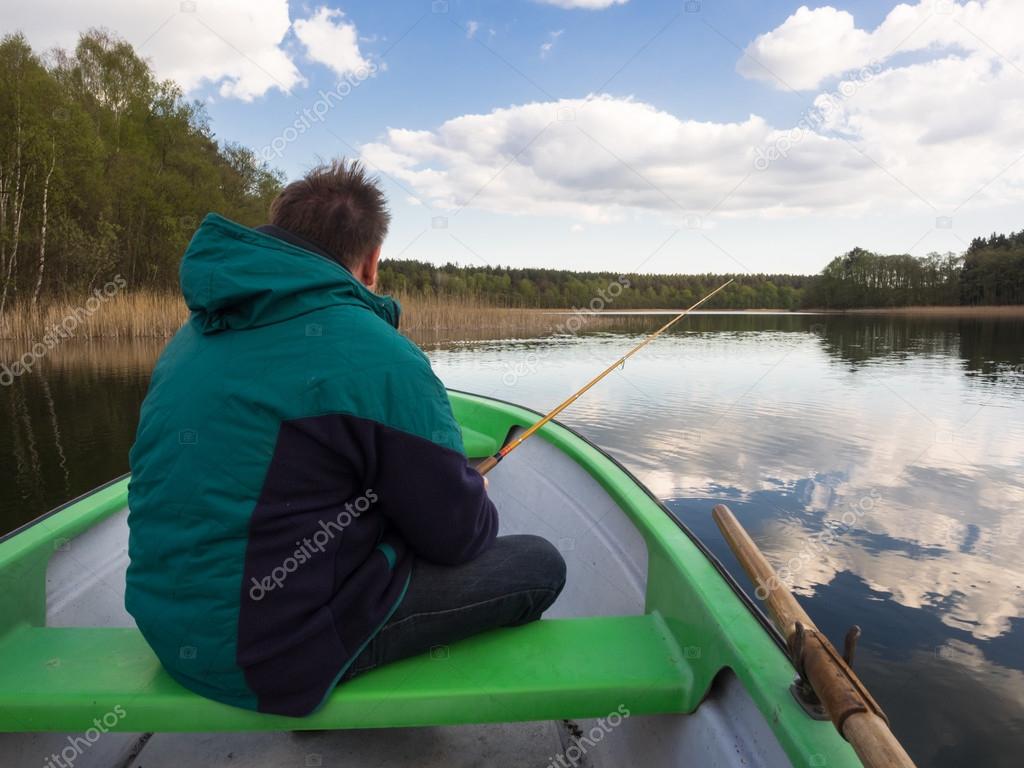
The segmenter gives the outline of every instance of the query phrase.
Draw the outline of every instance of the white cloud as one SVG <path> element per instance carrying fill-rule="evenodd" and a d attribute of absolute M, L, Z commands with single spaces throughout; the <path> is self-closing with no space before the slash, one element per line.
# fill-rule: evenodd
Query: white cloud
<path fill-rule="evenodd" d="M 625 5 L 629 0 L 535 0 L 542 4 L 550 5 L 566 9 L 577 9 L 598 10 L 607 8 L 616 5 Z"/>
<path fill-rule="evenodd" d="M 283 46 L 290 24 L 287 0 L 199 0 L 193 5 L 137 0 L 81 0 L 72 4 L 55 0 L 36 0 L 32 2 L 5 4 L 3 26 L 5 30 L 21 30 L 36 49 L 47 49 L 57 46 L 73 50 L 80 33 L 91 27 L 103 26 L 131 42 L 140 55 L 150 60 L 159 78 L 173 78 L 187 90 L 192 90 L 207 82 L 219 85 L 220 96 L 251 100 L 274 88 L 285 91 L 306 82 Z"/>
<path fill-rule="evenodd" d="M 466 27 L 466 37 L 470 39 L 474 38 L 480 26 L 480 22 L 473 20 L 468 20 Z"/>
<path fill-rule="evenodd" d="M 564 33 L 564 29 L 560 29 L 560 30 L 549 32 L 549 37 L 547 41 L 541 44 L 539 51 L 541 57 L 544 58 L 549 54 L 558 40 Z"/>
<path fill-rule="evenodd" d="M 1005 56 L 1008 64 L 1020 66 L 1021 60 L 1021 38 L 1017 31 L 1024 25 L 1024 4 L 1010 0 L 976 1 L 961 5 L 949 0 L 921 0 L 915 5 L 900 4 L 893 9 L 876 29 L 870 32 L 857 28 L 852 13 L 829 6 L 813 9 L 802 6 L 776 29 L 758 36 L 747 47 L 736 68 L 745 77 L 769 82 L 776 87 L 803 90 L 818 88 L 825 80 L 876 62 L 882 63 L 901 53 L 924 51 L 956 50 L 968 55 L 977 54 L 989 59 Z"/>
<path fill-rule="evenodd" d="M 706 209 L 750 170 L 753 148 L 769 139 L 772 130 L 762 119 L 753 116 L 740 123 L 720 124 L 685 121 L 643 102 L 602 95 L 589 100 L 574 99 L 528 104 L 450 119 L 435 131 L 389 130 L 383 141 L 363 147 L 366 157 L 440 205 L 454 208 L 467 204 L 486 209 L 516 213 L 567 214 L 587 219 L 604 219 L 623 215 L 631 208 L 674 212 L 683 209 Z M 742 195 L 737 202 L 744 207 L 767 205 L 770 198 Z M 808 205 L 818 194 L 809 192 L 805 195 Z"/>
<path fill-rule="evenodd" d="M 197 0 L 193 4 L 150 0 L 83 0 L 70 4 L 53 0 L 39 0 L 35 2 L 11 4 L 4 12 L 4 30 L 21 30 L 38 51 L 58 47 L 73 49 L 81 32 L 96 26 L 105 27 L 133 44 L 138 54 L 150 61 L 158 77 L 173 79 L 188 92 L 209 84 L 217 86 L 220 96 L 250 101 L 272 90 L 288 91 L 307 82 L 285 45 L 292 24 L 287 0 Z M 295 21 L 295 34 L 305 46 L 310 59 L 327 66 L 341 76 L 369 65 L 359 50 L 356 25 L 343 20 L 343 13 L 322 6 L 311 17 Z"/>
<path fill-rule="evenodd" d="M 757 114 L 729 122 L 706 122 L 676 115 L 635 99 L 610 95 L 523 104 L 452 118 L 432 130 L 391 129 L 379 140 L 364 147 L 365 156 L 439 206 L 476 208 L 517 214 L 566 215 L 582 220 L 621 220 L 652 212 L 678 224 L 689 216 L 767 218 L 923 213 L 928 217 L 1024 201 L 1024 90 L 1021 86 L 1024 41 L 1013 34 L 1024 11 L 999 0 L 973 4 L 927 22 L 986 31 L 992 48 L 943 42 L 936 29 L 923 37 L 933 55 L 924 60 L 875 63 L 861 76 L 834 84 L 827 92 L 808 96 L 804 121 L 775 126 Z M 842 32 L 829 38 L 836 51 L 832 63 L 820 63 L 818 54 L 798 56 L 803 65 L 821 64 L 802 86 L 873 61 L 872 46 Z M 917 10 L 902 5 L 881 25 L 902 34 Z M 848 28 L 841 12 L 833 11 L 820 18 L 840 30 Z M 772 65 L 792 76 L 775 41 Z M 767 152 L 778 155 L 769 163 L 761 162 Z"/>
<path fill-rule="evenodd" d="M 947 71 L 927 72 L 933 82 L 921 92 L 929 77 L 909 70 L 885 73 L 835 111 L 835 123 L 854 136 L 844 139 L 832 131 L 794 133 L 774 128 L 757 115 L 730 124 L 687 120 L 638 101 L 607 96 L 527 104 L 451 119 L 432 131 L 389 130 L 383 139 L 362 148 L 367 158 L 440 206 L 455 208 L 466 205 L 501 212 L 572 216 L 587 220 L 621 219 L 638 211 L 655 211 L 677 221 L 715 209 L 715 215 L 773 217 L 818 214 L 848 215 L 923 205 L 908 187 L 938 206 L 955 207 L 988 182 L 1024 151 L 1014 131 L 1024 118 L 1024 101 L 1011 78 L 958 70 L 954 62 L 946 62 Z M 957 99 L 977 102 L 982 112 L 962 124 L 959 136 L 937 137 L 928 116 L 938 110 L 957 115 Z M 995 195 L 1006 201 L 1022 199 L 1023 162 L 989 185 L 973 202 Z M 787 153 L 761 172 L 755 166 L 757 148 L 789 147 Z"/>
<path fill-rule="evenodd" d="M 303 44 L 310 59 L 327 66 L 339 77 L 369 68 L 369 63 L 362 55 L 359 48 L 359 39 L 355 24 L 344 21 L 344 12 L 322 6 L 310 18 L 295 20 L 293 27 L 296 35 Z"/>

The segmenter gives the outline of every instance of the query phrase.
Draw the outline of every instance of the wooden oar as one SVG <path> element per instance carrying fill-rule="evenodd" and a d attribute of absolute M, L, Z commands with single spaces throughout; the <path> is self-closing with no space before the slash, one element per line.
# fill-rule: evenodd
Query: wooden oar
<path fill-rule="evenodd" d="M 914 763 L 890 730 L 887 719 L 879 706 L 845 660 L 819 630 L 791 593 L 783 584 L 770 564 L 726 505 L 719 504 L 713 508 L 713 516 L 724 537 L 749 577 L 757 587 L 776 625 L 785 637 L 797 673 L 808 682 L 838 731 L 853 747 L 861 761 L 868 768 L 913 768 Z"/>
<path fill-rule="evenodd" d="M 528 428 L 519 436 L 505 445 L 500 451 L 480 462 L 476 468 L 484 476 L 497 465 L 501 460 L 578 399 L 600 381 L 631 357 L 695 309 L 733 282 L 734 279 L 730 279 L 685 310 L 654 332 L 593 378 L 573 394 Z"/>

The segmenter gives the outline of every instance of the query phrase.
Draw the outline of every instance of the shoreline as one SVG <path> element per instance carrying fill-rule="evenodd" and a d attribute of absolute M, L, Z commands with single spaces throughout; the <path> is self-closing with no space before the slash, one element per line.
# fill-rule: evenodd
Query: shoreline
<path fill-rule="evenodd" d="M 831 309 L 827 308 L 775 309 L 754 308 L 746 309 L 700 309 L 692 311 L 691 315 L 774 315 L 797 316 L 832 315 L 915 315 L 951 317 L 1024 317 L 1024 305 L 939 305 L 933 306 L 881 307 L 871 308 Z M 557 315 L 577 314 L 587 316 L 624 316 L 663 315 L 668 316 L 681 313 L 686 308 L 651 308 L 649 309 L 629 309 L 594 311 L 590 310 L 553 309 L 531 310 Z"/>
<path fill-rule="evenodd" d="M 189 311 L 180 295 L 164 292 L 139 291 L 111 296 L 90 309 L 86 305 L 89 296 L 47 302 L 38 307 L 14 306 L 0 321 L 0 346 L 19 346 L 30 350 L 41 346 L 49 349 L 69 343 L 106 340 L 115 341 L 149 340 L 166 341 L 176 333 L 188 319 Z M 501 307 L 470 298 L 409 296 L 396 293 L 395 298 L 402 304 L 401 332 L 419 343 L 439 343 L 462 340 L 486 340 L 560 332 L 577 332 L 583 325 L 596 330 L 621 319 L 610 316 L 600 318 L 568 310 L 561 314 L 535 308 Z M 567 322 L 566 315 L 577 316 L 576 322 Z"/>
<path fill-rule="evenodd" d="M 942 306 L 920 306 L 869 308 L 857 308 L 841 310 L 830 309 L 802 310 L 806 313 L 837 315 L 911 315 L 941 317 L 989 317 L 1024 318 L 1024 305 L 946 305 Z"/>
<path fill-rule="evenodd" d="M 91 312 L 83 312 L 87 297 L 48 302 L 37 308 L 14 306 L 0 322 L 0 344 L 34 344 L 60 335 L 58 342 L 104 339 L 168 339 L 182 326 L 189 314 L 180 295 L 164 292 L 142 291 L 112 296 Z M 529 308 L 496 306 L 473 298 L 408 296 L 399 293 L 395 296 L 403 306 L 402 333 L 427 341 L 492 339 L 510 335 L 549 333 L 560 331 L 578 332 L 582 325 L 597 329 L 606 323 L 647 317 L 677 314 L 684 310 L 668 308 L 591 310 L 570 308 Z M 928 318 L 1024 318 L 1024 305 L 968 306 L 953 305 L 833 309 L 718 309 L 694 310 L 693 315 L 855 315 L 883 315 Z"/>

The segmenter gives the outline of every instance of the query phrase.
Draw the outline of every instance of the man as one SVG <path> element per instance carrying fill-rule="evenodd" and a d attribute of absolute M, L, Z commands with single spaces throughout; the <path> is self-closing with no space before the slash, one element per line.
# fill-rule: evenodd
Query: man
<path fill-rule="evenodd" d="M 129 569 L 125 605 L 169 673 L 184 686 L 212 699 L 259 711 L 298 716 L 317 710 L 340 680 L 485 630 L 537 620 L 564 587 L 565 563 L 548 541 L 532 536 L 496 537 L 499 518 L 480 475 L 468 464 L 444 388 L 420 350 L 398 333 L 399 307 L 392 299 L 374 294 L 379 260 L 390 218 L 382 192 L 358 164 L 341 161 L 316 168 L 284 189 L 270 207 L 270 225 L 251 230 L 212 213 L 205 218 L 183 257 L 179 278 L 191 318 L 168 345 L 155 368 L 131 456 Z"/>

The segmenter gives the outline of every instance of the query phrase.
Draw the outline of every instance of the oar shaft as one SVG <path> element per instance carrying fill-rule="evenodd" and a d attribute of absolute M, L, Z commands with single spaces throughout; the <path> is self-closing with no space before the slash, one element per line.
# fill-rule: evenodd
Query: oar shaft
<path fill-rule="evenodd" d="M 490 471 L 505 457 L 545 425 L 556 417 L 609 374 L 675 324 L 733 282 L 734 279 L 730 279 L 663 325 L 590 380 L 582 387 L 529 427 L 516 438 L 508 443 L 497 453 L 477 464 L 477 470 L 483 475 Z"/>
<path fill-rule="evenodd" d="M 817 627 L 778 577 L 775 571 L 737 519 L 724 504 L 714 506 L 713 516 L 724 537 L 751 580 L 757 587 L 757 596 L 764 601 L 775 623 L 786 639 L 798 668 L 808 681 L 838 730 L 853 747 L 861 761 L 868 768 L 914 768 L 914 763 L 891 731 L 880 708 L 859 678 Z"/>
<path fill-rule="evenodd" d="M 778 578 L 774 569 L 745 530 L 725 504 L 720 504 L 713 508 L 712 515 L 723 536 L 756 589 L 756 596 L 764 602 L 775 624 L 787 640 L 793 635 L 797 621 L 807 628 L 815 627 L 813 622 L 789 590 L 784 588 Z"/>
<path fill-rule="evenodd" d="M 913 768 L 914 764 L 911 758 L 883 720 L 873 713 L 865 712 L 849 716 L 844 725 L 843 735 L 852 746 L 863 764 L 869 768 Z"/>

